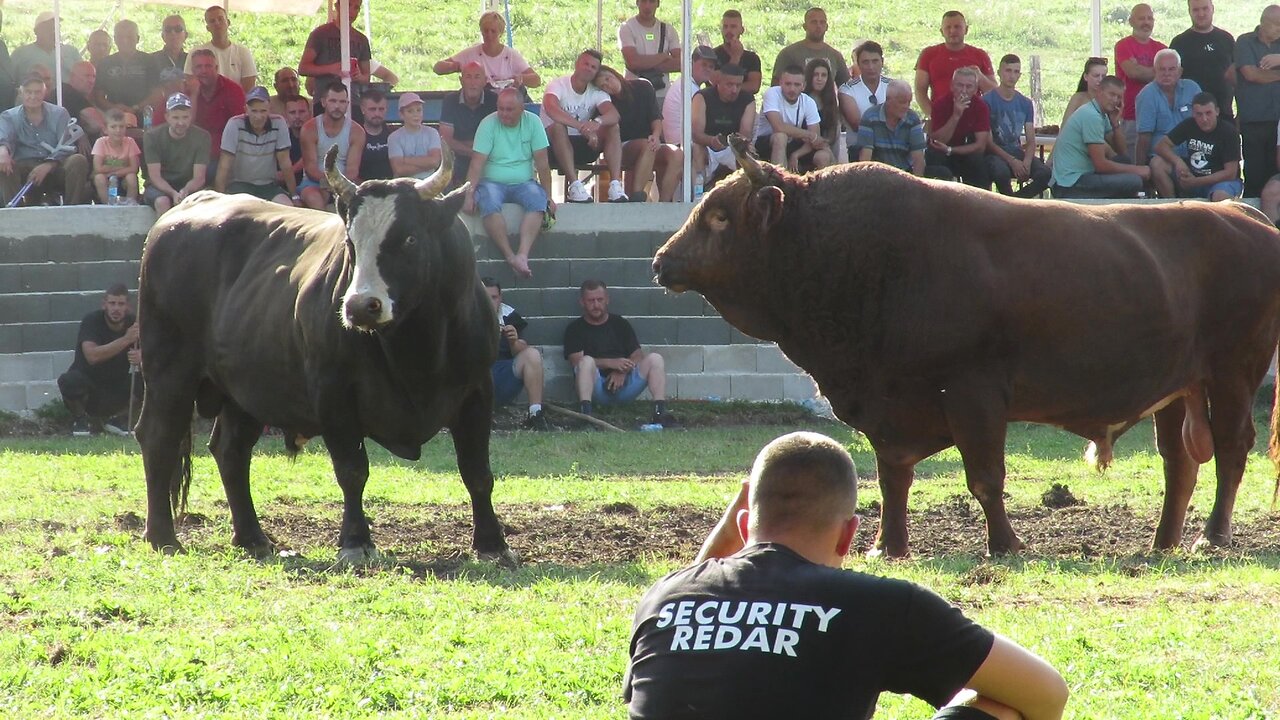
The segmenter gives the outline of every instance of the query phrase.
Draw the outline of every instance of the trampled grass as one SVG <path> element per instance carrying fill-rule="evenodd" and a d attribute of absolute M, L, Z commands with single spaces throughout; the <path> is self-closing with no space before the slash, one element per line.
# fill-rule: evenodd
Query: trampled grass
<path fill-rule="evenodd" d="M 0 441 L 0 484 L 7 498 L 0 513 L 0 717 L 519 717 L 625 717 L 618 695 L 633 607 L 648 584 L 677 563 L 653 560 L 580 566 L 532 562 L 514 573 L 468 561 L 436 576 L 395 564 L 354 572 L 330 571 L 331 545 L 300 548 L 303 557 L 262 564 L 230 549 L 226 508 L 211 460 L 198 454 L 192 510 L 208 515 L 212 526 L 187 556 L 159 557 L 115 517 L 144 510 L 140 457 L 122 440 Z M 1280 714 L 1280 643 L 1272 629 L 1280 603 L 1280 554 L 1267 553 L 1151 554 L 988 560 L 964 553 L 889 563 L 850 558 L 849 567 L 923 582 L 961 605 L 979 621 L 1036 649 L 1064 671 L 1073 691 L 1070 718 L 1260 718 Z M 725 502 L 761 444 L 789 427 L 759 427 L 660 433 L 522 433 L 494 436 L 493 461 L 501 477 L 494 497 L 499 509 L 520 505 L 632 503 L 638 507 L 694 505 L 716 510 Z M 1081 440 L 1051 429 L 1013 425 L 1009 438 L 1010 508 L 1034 506 L 1050 483 L 1061 482 L 1090 505 L 1128 504 L 1138 514 L 1155 517 L 1163 483 L 1147 426 L 1122 439 L 1115 466 L 1100 476 L 1080 461 Z M 268 526 L 284 510 L 308 513 L 336 534 L 338 493 L 322 450 L 311 447 L 292 463 L 268 446 L 255 459 L 254 495 Z M 421 506 L 464 502 L 447 436 L 426 445 L 423 461 L 407 464 L 376 450 L 367 498 L 406 514 Z M 945 453 L 921 465 L 911 504 L 924 510 L 966 494 L 956 454 Z M 1242 488 L 1236 519 L 1267 519 L 1273 475 L 1268 462 L 1255 455 Z M 927 717 L 920 701 L 885 695 L 877 718 Z M 824 430 L 852 446 L 859 468 L 871 474 L 870 448 L 839 425 Z M 1212 468 L 1206 467 L 1193 503 L 1207 510 L 1213 494 Z M 873 477 L 866 477 L 859 503 L 866 507 L 879 497 Z"/>

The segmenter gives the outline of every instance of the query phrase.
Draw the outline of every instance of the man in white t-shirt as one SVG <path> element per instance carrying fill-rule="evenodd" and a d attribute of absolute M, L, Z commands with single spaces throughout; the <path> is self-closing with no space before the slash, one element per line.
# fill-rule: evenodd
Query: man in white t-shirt
<path fill-rule="evenodd" d="M 621 144 L 618 126 L 620 116 L 609 95 L 595 86 L 593 81 L 600 68 L 602 56 L 596 49 L 586 49 L 577 57 L 573 73 L 551 81 L 545 91 L 541 111 L 541 118 L 549 138 L 556 167 L 566 176 L 565 200 L 572 203 L 592 202 L 591 196 L 577 176 L 577 168 L 592 163 L 602 152 L 611 178 L 608 193 L 609 202 L 626 202 L 628 198 L 621 180 Z"/>
<path fill-rule="evenodd" d="M 859 75 L 840 85 L 838 89 L 838 101 L 845 127 L 849 131 L 847 137 L 850 161 L 856 161 L 858 156 L 857 137 L 862 115 L 872 107 L 884 104 L 887 98 L 888 86 L 891 78 L 883 73 L 883 47 L 875 41 L 867 40 L 854 48 L 853 57 L 854 65 L 859 69 Z"/>
<path fill-rule="evenodd" d="M 619 27 L 618 36 L 619 46 L 625 62 L 627 78 L 645 77 L 654 85 L 656 97 L 662 100 L 671 84 L 670 72 L 679 72 L 681 68 L 681 43 L 677 31 L 668 23 L 658 20 L 655 15 L 661 0 L 636 0 L 637 15 L 627 20 Z"/>
<path fill-rule="evenodd" d="M 796 172 L 800 172 L 802 159 L 816 170 L 833 163 L 832 149 L 820 133 L 820 113 L 814 100 L 803 91 L 805 83 L 803 69 L 793 65 L 782 70 L 778 85 L 768 88 L 765 92 L 756 125 L 756 151 L 762 157 L 769 157 L 771 162 Z"/>
<path fill-rule="evenodd" d="M 404 125 L 391 133 L 388 139 L 388 156 L 394 177 L 412 177 L 426 180 L 439 166 L 442 159 L 441 141 L 438 131 L 422 123 L 424 103 L 416 93 L 409 92 L 400 95 L 398 108 Z"/>
<path fill-rule="evenodd" d="M 682 129 L 683 93 L 681 85 L 692 96 L 710 82 L 718 66 L 718 60 L 713 49 L 707 46 L 699 45 L 693 50 L 691 68 L 692 78 L 680 83 L 680 75 L 675 76 L 679 84 L 664 98 L 662 106 L 663 134 L 665 142 L 681 146 L 683 142 Z"/>
<path fill-rule="evenodd" d="M 230 22 L 224 7 L 212 5 L 204 13 L 205 24 L 211 36 L 210 42 L 198 46 L 195 50 L 207 49 L 213 52 L 217 61 L 220 74 L 240 84 L 246 93 L 257 85 L 257 69 L 251 52 L 244 46 L 229 39 Z M 184 72 L 189 77 L 194 76 L 192 61 L 193 53 L 187 56 Z"/>

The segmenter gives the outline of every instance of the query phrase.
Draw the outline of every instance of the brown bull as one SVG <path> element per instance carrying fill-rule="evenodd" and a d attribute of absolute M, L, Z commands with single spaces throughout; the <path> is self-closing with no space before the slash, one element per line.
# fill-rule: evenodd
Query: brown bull
<path fill-rule="evenodd" d="M 1085 206 L 1049 201 L 1018 201 L 955 184 L 921 180 L 881 164 L 861 163 L 801 177 L 738 153 L 742 169 L 706 195 L 679 231 L 658 251 L 653 264 L 658 283 L 675 291 L 696 290 L 743 332 L 773 342 L 815 379 L 840 419 L 865 434 L 875 450 L 883 499 L 880 529 L 873 552 L 902 557 L 909 550 L 905 511 L 915 463 L 954 444 L 962 455 L 968 486 L 985 511 L 990 553 L 1016 552 L 1023 547 L 1007 517 L 1003 499 L 1006 423 L 1024 421 L 1059 426 L 1092 441 L 1089 454 L 1105 466 L 1115 437 L 1154 412 L 1158 449 L 1164 461 L 1166 492 L 1154 547 L 1178 546 L 1199 464 L 1216 457 L 1218 493 L 1201 539 L 1217 546 L 1230 543 L 1233 504 L 1255 434 L 1250 407 L 1280 337 L 1280 234 L 1260 213 L 1241 203 Z M 1272 414 L 1273 459 L 1277 430 Z"/>

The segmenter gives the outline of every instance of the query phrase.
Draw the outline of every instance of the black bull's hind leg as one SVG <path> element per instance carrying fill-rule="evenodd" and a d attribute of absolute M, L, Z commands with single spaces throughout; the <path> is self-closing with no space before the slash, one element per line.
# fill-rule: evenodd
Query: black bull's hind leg
<path fill-rule="evenodd" d="M 872 549 L 867 554 L 872 557 L 885 556 L 892 558 L 906 557 L 908 553 L 907 507 L 909 491 L 914 477 L 914 462 L 904 462 L 892 460 L 877 452 L 877 467 L 882 496 L 880 527 Z"/>
<path fill-rule="evenodd" d="M 190 433 L 196 383 L 195 377 L 183 378 L 154 371 L 148 376 L 143 409 L 136 427 L 136 436 L 141 447 L 147 490 L 147 515 L 144 536 L 154 549 L 166 552 L 179 552 L 183 549 L 177 538 L 174 524 L 175 496 L 189 480 Z"/>
<path fill-rule="evenodd" d="M 326 432 L 323 437 L 331 459 L 337 481 L 343 493 L 344 503 L 343 517 L 339 538 L 338 562 L 348 564 L 362 564 L 376 559 L 376 550 L 371 537 L 369 522 L 363 511 L 362 497 L 369 473 L 368 457 L 363 440 L 359 435 L 342 434 Z"/>
<path fill-rule="evenodd" d="M 473 546 L 479 558 L 489 560 L 508 567 L 519 565 L 519 559 L 506 543 L 504 530 L 497 518 L 492 503 L 494 478 L 489 461 L 489 446 L 492 416 L 492 399 L 486 396 L 470 398 L 461 404 L 455 421 L 451 427 L 459 471 L 470 496 L 473 514 Z"/>
<path fill-rule="evenodd" d="M 228 399 L 223 405 L 214 425 L 210 439 L 209 448 L 218 466 L 232 518 L 233 529 L 232 544 L 243 548 L 256 557 L 264 557 L 274 553 L 274 546 L 261 528 L 250 492 L 250 467 L 252 451 L 262 431 L 262 423 L 250 416 Z"/>

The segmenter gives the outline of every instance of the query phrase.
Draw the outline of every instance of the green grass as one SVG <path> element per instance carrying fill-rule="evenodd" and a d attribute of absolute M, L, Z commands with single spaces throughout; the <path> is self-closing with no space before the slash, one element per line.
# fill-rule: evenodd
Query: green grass
<path fill-rule="evenodd" d="M 1088 3 L 1077 0 L 1042 0 L 1032 3 L 1008 2 L 955 3 L 920 0 L 866 0 L 825 4 L 831 26 L 826 41 L 848 54 L 855 41 L 874 38 L 886 48 L 886 73 L 911 80 L 920 49 L 941 41 L 939 29 L 942 12 L 957 6 L 965 11 L 970 24 L 969 42 L 987 50 L 994 60 L 1011 51 L 1024 59 L 1024 91 L 1028 90 L 1031 54 L 1041 56 L 1046 122 L 1056 125 L 1091 50 Z M 406 89 L 456 89 L 456 76 L 437 76 L 430 70 L 435 61 L 479 40 L 474 1 L 440 0 L 430 3 L 372 0 L 374 56 L 398 72 Z M 510 0 L 514 44 L 546 80 L 568 73 L 579 50 L 596 45 L 596 4 L 574 0 Z M 761 55 L 767 71 L 780 48 L 802 37 L 802 16 L 809 0 L 765 3 L 693 2 L 694 35 L 705 32 L 713 44 L 719 44 L 719 14 L 732 6 L 742 10 L 747 31 L 743 42 Z M 237 13 L 232 0 L 232 36 L 254 52 L 264 82 L 280 65 L 297 65 L 308 33 L 323 16 L 308 18 Z M 63 1 L 64 35 L 79 47 L 108 14 L 108 2 Z M 34 14 L 49 7 L 49 0 L 10 0 L 4 9 L 7 25 L 5 35 L 11 49 L 30 41 Z M 615 28 L 636 11 L 633 1 L 607 0 L 603 5 L 603 46 L 606 62 L 621 66 Z M 159 49 L 160 21 L 175 8 L 126 1 L 126 15 L 140 24 L 143 50 Z M 1255 29 L 1262 5 L 1242 2 L 1217 3 L 1217 24 L 1236 35 Z M 1154 0 L 1157 39 L 1166 42 L 1189 26 L 1184 0 Z M 1125 19 L 1132 3 L 1104 2 L 1103 54 L 1110 56 L 1113 43 L 1130 32 Z M 192 46 L 208 39 L 199 10 L 175 9 L 186 19 Z M 659 11 L 660 17 L 679 25 L 680 4 L 669 0 Z"/>
<path fill-rule="evenodd" d="M 226 506 L 208 454 L 196 456 L 192 510 L 209 515 L 213 529 L 184 556 L 158 556 L 112 518 L 144 509 L 141 463 L 135 448 L 120 439 L 0 440 L 0 483 L 7 497 L 0 516 L 0 717 L 461 717 L 625 717 L 618 695 L 632 610 L 647 585 L 675 564 L 651 561 L 581 567 L 532 562 L 514 573 L 471 562 L 439 578 L 392 565 L 351 573 L 326 570 L 333 547 L 303 547 L 304 558 L 260 565 L 228 547 Z M 1280 602 L 1280 555 L 1217 553 L 1205 556 L 1179 553 L 1099 558 L 1037 557 L 994 561 L 963 554 L 886 563 L 850 558 L 849 567 L 923 582 L 961 605 L 979 621 L 1032 647 L 1062 670 L 1073 690 L 1070 718 L 1260 718 L 1280 713 L 1280 641 L 1272 630 Z M 642 509 L 678 503 L 721 508 L 763 442 L 791 428 L 778 426 L 660 433 L 519 433 L 495 436 L 492 456 L 501 477 L 494 496 L 497 506 L 631 502 Z M 1051 482 L 1066 482 L 1076 496 L 1096 505 L 1123 503 L 1154 518 L 1163 484 L 1147 425 L 1122 439 L 1113 468 L 1098 476 L 1080 461 L 1081 440 L 1052 429 L 1014 425 L 1009 437 L 1010 507 L 1031 507 Z M 254 491 L 260 512 L 303 511 L 336 530 L 338 492 L 323 451 L 310 446 L 293 464 L 269 447 L 255 459 Z M 415 505 L 463 502 L 447 436 L 428 444 L 420 463 L 402 462 L 375 448 L 367 498 L 411 514 Z M 911 504 L 925 509 L 965 493 L 957 455 L 949 451 L 921 464 Z M 1273 472 L 1255 453 L 1242 489 L 1236 519 L 1258 519 L 1267 515 Z M 877 718 L 927 717 L 920 701 L 885 695 Z M 874 467 L 867 444 L 834 424 L 824 430 L 849 445 L 865 474 Z M 1204 469 L 1193 503 L 1207 509 L 1213 493 L 1212 467 Z M 862 482 L 860 505 L 879 499 L 873 479 Z"/>

